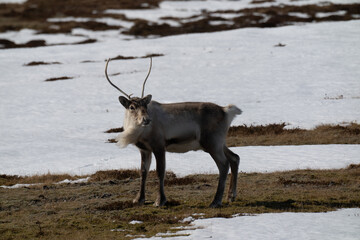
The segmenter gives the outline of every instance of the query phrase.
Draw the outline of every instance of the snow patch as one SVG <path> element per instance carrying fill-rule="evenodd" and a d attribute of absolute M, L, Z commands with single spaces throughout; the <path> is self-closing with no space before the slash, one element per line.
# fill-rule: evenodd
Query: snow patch
<path fill-rule="evenodd" d="M 316 13 L 316 17 L 319 18 L 323 18 L 333 16 L 342 16 L 346 14 L 348 12 L 344 10 L 340 11 L 334 12 L 326 12 L 320 13 Z"/>
<path fill-rule="evenodd" d="M 72 184 L 81 183 L 85 183 L 89 181 L 90 177 L 86 177 L 88 178 L 76 179 L 78 180 L 72 180 L 66 179 L 55 184 Z"/>
<path fill-rule="evenodd" d="M 184 234 L 180 237 L 175 236 L 170 239 L 179 239 L 183 240 L 192 239 L 221 239 L 225 240 L 242 239 L 254 240 L 271 239 L 277 240 L 284 239 L 300 240 L 307 239 L 358 239 L 359 234 L 360 208 L 353 208 L 351 209 L 342 209 L 333 212 L 319 213 L 292 213 L 288 212 L 282 213 L 272 213 L 249 216 L 241 216 L 229 219 L 221 218 L 215 218 L 196 220 L 192 223 L 195 229 L 191 230 L 185 230 L 177 232 L 177 234 Z M 156 236 L 149 239 L 157 240 L 164 239 L 160 236 Z"/>
<path fill-rule="evenodd" d="M 0 188 L 11 189 L 21 188 L 25 187 L 29 187 L 38 185 L 40 184 L 14 184 L 16 185 L 9 186 L 1 185 Z"/>
<path fill-rule="evenodd" d="M 132 225 L 136 224 L 140 224 L 144 223 L 141 221 L 133 220 L 128 223 L 130 224 L 134 224 Z"/>
<path fill-rule="evenodd" d="M 152 74 L 146 89 L 158 102 L 209 101 L 221 105 L 236 104 L 244 113 L 233 121 L 233 125 L 253 125 L 287 122 L 292 127 L 310 128 L 323 123 L 335 124 L 360 120 L 359 101 L 360 84 L 358 77 L 360 73 L 360 51 L 358 41 L 360 30 L 360 21 L 355 21 L 324 23 L 264 29 L 253 28 L 213 33 L 184 35 L 160 38 L 123 41 L 116 32 L 110 31 L 96 33 L 78 29 L 73 31 L 96 36 L 100 41 L 92 44 L 44 47 L 33 49 L 8 49 L 0 52 L 1 71 L 0 106 L 0 160 L 2 164 L 0 173 L 23 175 L 52 172 L 56 173 L 87 174 L 100 170 L 139 167 L 139 153 L 135 148 L 118 149 L 114 144 L 104 143 L 115 135 L 103 133 L 108 129 L 122 126 L 124 115 L 123 107 L 118 103 L 117 94 L 107 83 L 104 76 L 105 59 L 119 55 L 128 56 L 143 56 L 149 53 L 163 53 L 163 57 L 154 58 Z M 337 149 L 337 161 L 330 161 L 329 168 L 335 166 L 345 167 L 349 161 L 358 161 L 354 152 L 359 151 L 357 146 L 334 146 L 303 147 L 312 151 L 303 153 L 307 156 L 312 153 L 313 164 L 299 164 L 307 162 L 306 158 L 301 156 L 301 147 L 280 147 L 240 148 L 241 170 L 250 171 L 272 171 L 277 169 L 271 167 L 272 161 L 255 168 L 259 161 L 265 163 L 269 156 L 282 167 L 317 167 L 318 163 L 325 166 L 322 159 L 334 158 L 323 153 L 323 149 Z M 125 74 L 112 77 L 114 81 L 119 81 L 132 93 L 140 92 L 140 85 L 149 64 L 143 59 L 113 61 L 108 74 L 132 72 L 131 77 Z M 202 153 L 190 153 L 183 155 L 168 155 L 168 169 L 186 174 L 199 169 L 204 173 L 204 167 L 196 167 L 188 160 L 201 156 L 196 166 L 202 166 L 203 162 L 208 162 L 207 169 L 212 172 L 218 172 L 209 155 Z M 27 67 L 22 66 L 33 61 L 58 62 L 62 64 Z M 74 80 L 43 83 L 46 79 L 64 76 L 76 76 Z M 344 95 L 343 99 L 331 101 L 324 99 L 325 94 L 332 96 Z M 280 49 L 273 46 L 280 42 L 287 45 Z M 253 167 L 245 167 L 248 161 L 254 162 Z M 316 157 L 320 150 L 320 157 Z"/>
<path fill-rule="evenodd" d="M 182 223 L 187 223 L 192 222 L 196 219 L 191 216 L 190 216 L 188 217 L 187 217 L 180 221 Z"/>
<path fill-rule="evenodd" d="M 90 177 L 86 177 L 88 178 L 85 178 L 74 180 L 65 179 L 65 180 L 55 183 L 56 184 L 68 184 L 85 183 L 89 181 Z M 36 186 L 44 184 L 45 183 L 36 183 L 32 184 L 17 184 L 10 186 L 6 186 L 4 185 L 0 186 L 0 188 L 12 189 L 26 187 Z"/>

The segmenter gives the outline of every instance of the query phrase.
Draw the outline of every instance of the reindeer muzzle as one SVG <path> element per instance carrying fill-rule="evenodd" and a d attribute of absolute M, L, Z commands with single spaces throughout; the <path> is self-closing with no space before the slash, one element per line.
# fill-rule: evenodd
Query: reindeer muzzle
<path fill-rule="evenodd" d="M 143 118 L 143 120 L 142 125 L 145 126 L 149 125 L 151 121 L 151 119 L 149 118 Z"/>

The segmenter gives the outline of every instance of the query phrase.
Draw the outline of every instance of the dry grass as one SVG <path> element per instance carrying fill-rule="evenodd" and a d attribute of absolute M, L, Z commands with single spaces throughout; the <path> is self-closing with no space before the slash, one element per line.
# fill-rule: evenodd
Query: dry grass
<path fill-rule="evenodd" d="M 119 55 L 110 59 L 115 60 L 124 60 L 135 59 L 144 58 L 148 58 L 153 57 L 151 58 L 165 56 L 162 54 L 147 54 L 147 55 L 139 57 L 129 56 L 125 56 Z"/>
<path fill-rule="evenodd" d="M 104 181 L 109 180 L 107 181 L 120 180 L 139 178 L 139 174 L 137 171 L 131 170 L 110 170 L 106 171 L 99 171 L 92 175 L 91 174 L 90 180 L 93 182 Z"/>
<path fill-rule="evenodd" d="M 356 123 L 352 123 L 345 126 L 337 125 L 320 125 L 313 129 L 309 130 L 297 128 L 293 129 L 286 129 L 286 123 L 282 123 L 280 124 L 259 125 L 255 126 L 251 125 L 236 126 L 230 127 L 227 138 L 227 145 L 231 147 L 242 146 L 254 146 L 285 145 L 303 145 L 326 144 L 360 144 L 360 125 Z M 122 132 L 124 128 L 113 128 L 105 132 L 108 133 L 115 133 Z M 115 143 L 115 139 L 108 139 L 108 142 Z"/>
<path fill-rule="evenodd" d="M 62 80 L 68 80 L 73 79 L 73 77 L 69 77 L 66 76 L 62 77 L 50 78 L 45 80 L 46 82 L 50 82 Z"/>
<path fill-rule="evenodd" d="M 74 180 L 85 177 L 83 176 L 72 176 L 68 174 L 55 174 L 47 173 L 49 174 L 37 175 L 28 176 L 8 175 L 0 175 L 0 186 L 3 185 L 10 186 L 12 185 L 21 183 L 22 184 L 38 184 L 36 183 L 49 184 L 56 183 L 67 179 L 70 180 Z"/>
<path fill-rule="evenodd" d="M 26 66 L 31 66 L 46 65 L 61 64 L 60 62 L 49 62 L 37 61 L 33 61 L 31 62 L 30 62 L 26 64 L 23 65 Z"/>
<path fill-rule="evenodd" d="M 334 125 L 322 125 L 310 130 L 295 128 L 297 129 L 286 129 L 286 123 L 281 124 L 273 124 L 262 126 L 250 126 L 242 125 L 244 126 L 231 127 L 228 134 L 227 141 L 228 146 L 232 147 L 237 146 L 254 146 L 261 145 L 265 146 L 270 145 L 302 145 L 325 144 L 360 144 L 360 125 L 356 123 L 352 123 L 346 126 Z"/>
<path fill-rule="evenodd" d="M 66 176 L 37 176 L 37 179 L 46 179 L 46 187 L 42 185 L 13 189 L 0 189 L 0 233 L 1 239 L 102 239 L 123 239 L 127 234 L 152 236 L 159 232 L 176 231 L 170 228 L 189 225 L 180 221 L 186 217 L 191 216 L 198 218 L 202 216 L 193 213 L 204 213 L 203 217 L 230 217 L 235 214 L 293 211 L 298 212 L 329 211 L 337 208 L 360 207 L 360 165 L 351 165 L 347 168 L 338 170 L 303 170 L 269 173 L 239 173 L 239 197 L 231 204 L 224 203 L 223 207 L 219 209 L 212 209 L 207 207 L 211 201 L 217 185 L 217 175 L 194 175 L 178 178 L 172 173 L 167 173 L 166 184 L 166 191 L 169 202 L 167 206 L 159 208 L 153 206 L 157 193 L 157 180 L 156 175 L 153 171 L 149 177 L 147 187 L 147 200 L 144 206 L 135 206 L 132 201 L 136 194 L 139 187 L 139 173 L 135 170 L 111 171 L 103 171 L 93 174 L 89 183 L 69 184 L 50 184 L 52 178 L 55 183 Z M 7 177 L 1 176 L 2 185 L 12 183 L 18 177 Z M 132 225 L 128 223 L 134 219 L 144 223 Z M 21 182 L 34 182 L 22 176 Z"/>

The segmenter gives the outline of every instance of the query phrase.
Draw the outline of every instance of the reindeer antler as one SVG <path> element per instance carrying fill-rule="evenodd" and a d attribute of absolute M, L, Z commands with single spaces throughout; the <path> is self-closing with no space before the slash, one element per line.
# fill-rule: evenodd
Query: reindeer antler
<path fill-rule="evenodd" d="M 106 63 L 105 70 L 105 75 L 109 83 L 115 88 L 123 94 L 129 99 L 130 99 L 132 94 L 129 95 L 127 94 L 113 83 L 111 81 L 108 76 L 107 71 L 109 61 L 110 63 L 111 58 L 109 58 Z M 141 98 L 145 97 L 144 96 L 145 85 L 148 78 L 150 74 L 152 66 L 152 57 L 150 57 L 150 67 L 147 75 L 144 81 L 142 89 L 142 93 Z"/>
<path fill-rule="evenodd" d="M 141 98 L 145 97 L 144 96 L 145 84 L 150 74 L 152 66 L 152 57 L 150 57 L 150 67 L 147 75 L 145 79 L 143 84 Z"/>
<path fill-rule="evenodd" d="M 105 70 L 105 75 L 108 81 L 112 86 L 118 90 L 123 94 L 129 99 L 130 99 L 130 95 L 127 94 L 114 84 L 112 83 L 108 76 L 107 71 L 108 63 L 110 62 L 111 58 L 109 58 L 106 63 Z"/>

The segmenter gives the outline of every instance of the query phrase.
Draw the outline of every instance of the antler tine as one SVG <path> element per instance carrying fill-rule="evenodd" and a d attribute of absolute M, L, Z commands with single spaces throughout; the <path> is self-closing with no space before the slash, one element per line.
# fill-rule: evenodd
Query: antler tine
<path fill-rule="evenodd" d="M 144 81 L 142 89 L 142 93 L 141 98 L 145 97 L 144 96 L 145 85 L 148 78 L 150 74 L 152 66 L 152 57 L 150 57 L 150 67 L 147 75 Z"/>
<path fill-rule="evenodd" d="M 109 58 L 106 63 L 105 70 L 105 75 L 108 81 L 112 86 L 118 90 L 123 94 L 129 99 L 130 99 L 130 95 L 127 94 L 114 84 L 112 83 L 108 76 L 107 71 L 108 63 L 110 62 L 111 58 Z"/>

